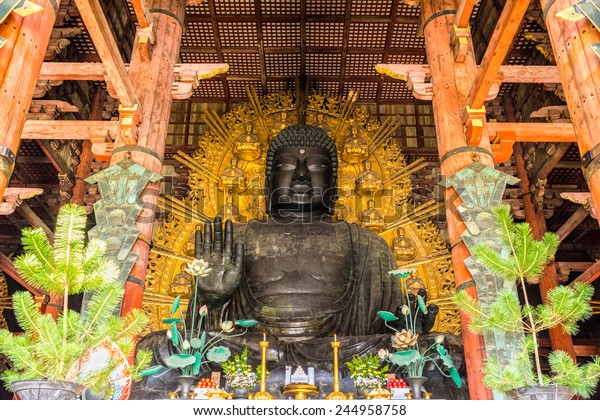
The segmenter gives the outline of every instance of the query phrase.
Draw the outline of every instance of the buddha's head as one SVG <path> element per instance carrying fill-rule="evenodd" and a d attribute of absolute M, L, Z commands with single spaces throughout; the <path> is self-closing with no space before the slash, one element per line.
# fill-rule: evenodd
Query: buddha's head
<path fill-rule="evenodd" d="M 274 138 L 269 147 L 266 164 L 267 212 L 274 215 L 281 215 L 280 211 L 286 212 L 318 215 L 333 214 L 336 195 L 337 175 L 337 153 L 335 143 L 323 130 L 314 126 L 301 125 L 286 127 Z"/>

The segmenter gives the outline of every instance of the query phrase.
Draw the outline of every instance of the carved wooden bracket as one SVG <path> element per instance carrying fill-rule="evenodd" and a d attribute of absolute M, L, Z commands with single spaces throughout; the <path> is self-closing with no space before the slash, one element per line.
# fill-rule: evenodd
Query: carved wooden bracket
<path fill-rule="evenodd" d="M 4 195 L 0 204 L 0 215 L 8 215 L 13 213 L 17 207 L 21 204 L 23 200 L 28 199 L 43 193 L 43 189 L 39 188 L 20 188 L 6 187 Z"/>
<path fill-rule="evenodd" d="M 229 64 L 225 63 L 207 63 L 189 64 L 175 64 L 173 69 L 174 75 L 174 81 L 171 87 L 171 91 L 173 100 L 184 100 L 191 97 L 194 89 L 198 86 L 200 80 L 209 79 L 218 75 L 226 73 L 229 69 Z M 109 95 L 116 98 L 117 94 L 108 77 L 105 72 L 104 77 Z"/>
<path fill-rule="evenodd" d="M 172 96 L 174 100 L 184 100 L 189 98 L 193 93 L 194 88 L 198 86 L 200 80 L 209 79 L 218 75 L 226 73 L 229 69 L 229 64 L 225 63 L 202 63 L 198 64 L 176 64 L 174 67 L 174 76 L 175 80 L 171 89 Z"/>
<path fill-rule="evenodd" d="M 155 35 L 152 23 L 147 26 L 142 28 L 138 28 L 137 34 L 138 38 L 138 50 L 141 58 L 143 62 L 150 62 L 152 57 L 152 46 L 155 42 Z"/>
<path fill-rule="evenodd" d="M 568 109 L 566 105 L 555 105 L 551 106 L 546 106 L 532 112 L 530 115 L 531 118 L 543 118 L 550 122 L 557 123 L 567 123 L 571 121 Z"/>
<path fill-rule="evenodd" d="M 431 82 L 431 77 L 429 65 L 399 64 L 378 64 L 374 67 L 379 73 L 390 76 L 395 79 L 403 80 L 407 82 L 407 87 L 412 90 L 413 95 L 416 99 L 423 100 L 432 100 L 433 94 L 433 86 Z M 486 100 L 491 100 L 495 98 L 499 91 L 503 78 L 502 74 L 499 74 L 491 87 Z"/>
<path fill-rule="evenodd" d="M 575 203 L 581 204 L 590 214 L 596 220 L 598 215 L 592 201 L 591 193 L 587 192 L 564 192 L 560 194 L 561 197 L 566 199 Z"/>
<path fill-rule="evenodd" d="M 543 208 L 543 202 L 547 181 L 547 179 L 538 179 L 534 180 L 530 186 L 531 198 L 533 203 L 535 211 L 538 213 L 542 212 Z"/>
<path fill-rule="evenodd" d="M 472 109 L 467 106 L 464 122 L 466 127 L 466 135 L 467 143 L 471 146 L 478 146 L 481 140 L 483 132 L 483 128 L 486 121 L 486 111 L 484 106 L 480 109 Z"/>
<path fill-rule="evenodd" d="M 61 113 L 74 112 L 78 112 L 79 108 L 64 101 L 56 100 L 39 100 L 33 99 L 27 117 L 28 120 L 55 120 Z"/>
<path fill-rule="evenodd" d="M 516 140 L 516 132 L 500 132 L 496 134 L 496 135 L 491 141 L 491 149 L 494 156 L 494 163 L 498 164 L 509 161 L 513 153 L 513 146 Z"/>
<path fill-rule="evenodd" d="M 44 60 L 47 61 L 51 61 L 55 59 L 57 55 L 61 53 L 63 49 L 70 45 L 70 40 L 67 38 L 72 38 L 82 33 L 82 28 L 58 28 L 52 30 L 51 36 L 46 52 Z"/>
<path fill-rule="evenodd" d="M 126 145 L 137 145 L 137 128 L 141 120 L 142 116 L 137 104 L 132 107 L 119 106 L 120 123 L 119 127 L 120 131 L 120 135 Z"/>
<path fill-rule="evenodd" d="M 52 89 L 52 87 L 61 85 L 64 82 L 61 80 L 38 80 L 34 91 L 33 98 L 40 98 L 44 97 L 46 93 Z"/>
<path fill-rule="evenodd" d="M 451 44 L 453 48 L 454 54 L 454 61 L 458 63 L 463 63 L 465 59 L 468 49 L 468 42 L 471 35 L 469 27 L 461 27 L 453 26 L 451 34 Z"/>

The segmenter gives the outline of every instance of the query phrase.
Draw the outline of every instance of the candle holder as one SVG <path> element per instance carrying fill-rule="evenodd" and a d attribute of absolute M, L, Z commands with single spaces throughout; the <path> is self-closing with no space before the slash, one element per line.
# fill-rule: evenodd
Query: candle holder
<path fill-rule="evenodd" d="M 327 395 L 326 400 L 340 400 L 353 399 L 349 396 L 348 396 L 340 391 L 339 374 L 338 358 L 338 354 L 339 348 L 341 343 L 335 339 L 331 343 L 332 349 L 333 347 L 334 359 L 333 386 L 333 392 Z"/>
<path fill-rule="evenodd" d="M 275 398 L 268 392 L 266 388 L 266 350 L 269 346 L 269 342 L 265 340 L 267 335 L 263 334 L 263 341 L 259 342 L 262 352 L 261 376 L 260 387 L 260 391 L 254 394 L 252 399 L 257 400 L 271 400 Z"/>

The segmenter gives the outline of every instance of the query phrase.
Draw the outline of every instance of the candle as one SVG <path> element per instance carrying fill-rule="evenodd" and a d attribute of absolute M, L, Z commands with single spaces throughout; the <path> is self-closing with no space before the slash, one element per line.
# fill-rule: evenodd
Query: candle
<path fill-rule="evenodd" d="M 337 334 L 334 333 L 334 342 L 337 342 Z"/>
<path fill-rule="evenodd" d="M 266 341 L 266 332 L 263 332 L 263 341 Z"/>

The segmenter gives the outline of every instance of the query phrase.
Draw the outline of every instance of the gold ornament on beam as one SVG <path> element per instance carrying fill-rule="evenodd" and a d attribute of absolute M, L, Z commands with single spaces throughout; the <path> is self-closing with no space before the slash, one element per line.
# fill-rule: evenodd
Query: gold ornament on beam
<path fill-rule="evenodd" d="M 443 204 L 430 201 L 416 207 L 412 200 L 411 174 L 428 165 L 421 159 L 408 165 L 399 146 L 392 138 L 400 124 L 400 118 L 390 117 L 381 123 L 369 114 L 366 107 L 357 105 L 358 92 L 351 92 L 345 98 L 312 91 L 302 104 L 292 92 L 277 92 L 260 98 L 252 87 L 247 87 L 249 101 L 222 115 L 210 112 L 203 116 L 209 129 L 199 140 L 197 149 L 191 156 L 179 151 L 175 158 L 190 169 L 187 196 L 182 199 L 167 197 L 159 200 L 159 206 L 171 213 L 157 229 L 153 241 L 143 307 L 150 315 L 153 330 L 162 329 L 161 320 L 169 317 L 169 303 L 175 290 L 185 291 L 186 284 L 180 264 L 193 256 L 195 225 L 214 218 L 218 214 L 236 223 L 265 218 L 264 181 L 267 149 L 276 128 L 284 124 L 297 125 L 302 114 L 307 124 L 317 126 L 327 131 L 336 143 L 339 158 L 338 179 L 338 197 L 333 218 L 359 224 L 377 232 L 396 253 L 398 267 L 414 267 L 427 288 L 430 302 L 440 302 L 440 313 L 434 331 L 459 333 L 458 311 L 447 299 L 454 289 L 450 256 L 444 241 L 430 220 Z M 361 139 L 361 146 L 366 145 L 366 152 L 357 159 L 344 160 L 344 141 L 354 133 Z M 188 305 L 182 299 L 182 311 Z M 399 235 L 398 227 L 405 230 Z"/>

